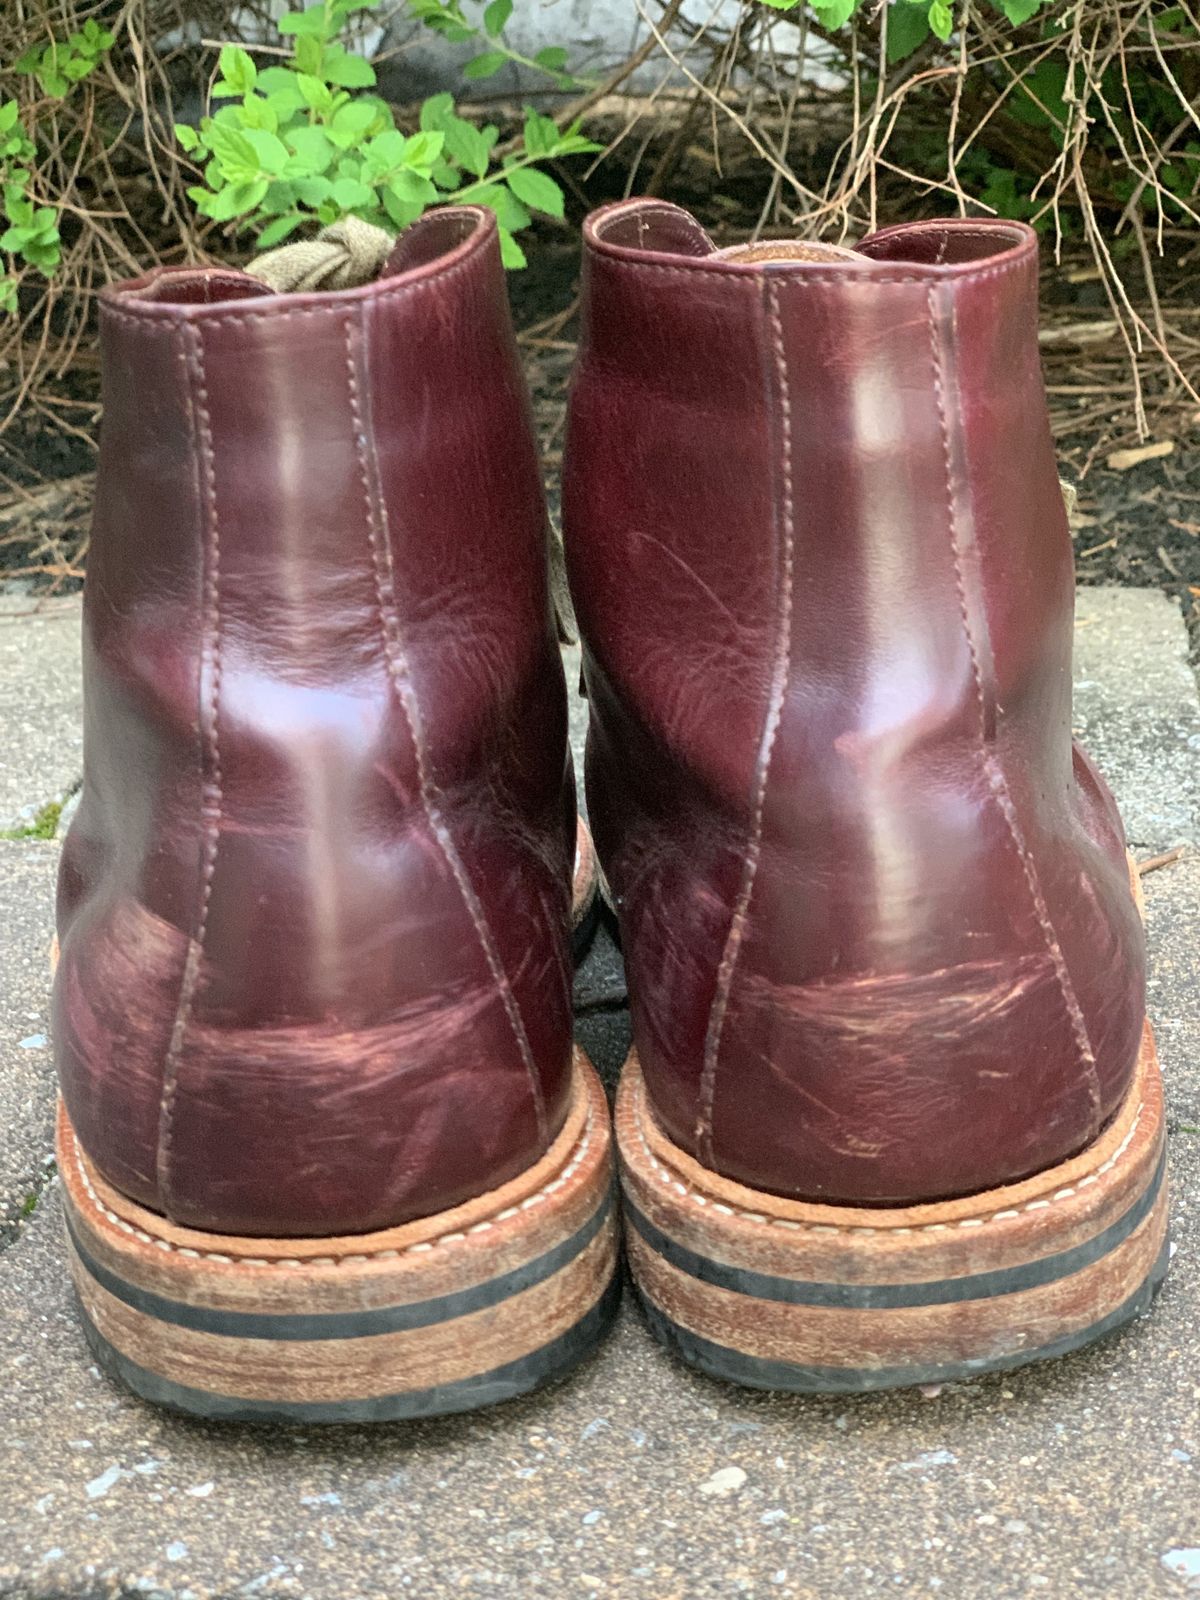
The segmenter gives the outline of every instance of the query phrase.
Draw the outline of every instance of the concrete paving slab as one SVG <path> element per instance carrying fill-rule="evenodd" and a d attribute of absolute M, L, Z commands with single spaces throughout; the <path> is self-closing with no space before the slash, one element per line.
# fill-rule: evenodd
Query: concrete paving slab
<path fill-rule="evenodd" d="M 0 924 L 4 951 L 0 974 L 0 1239 L 19 1222 L 26 1205 L 45 1180 L 47 1159 L 51 1151 L 54 1074 L 49 1038 L 48 954 L 53 928 L 54 887 L 59 847 L 51 841 L 0 841 Z"/>
<path fill-rule="evenodd" d="M 1183 841 L 1200 842 L 1200 696 L 1188 660 L 1188 641 L 1178 603 L 1154 589 L 1080 588 L 1076 602 L 1074 728 L 1110 783 L 1120 805 L 1131 847 L 1143 853 L 1164 851 Z"/>
<path fill-rule="evenodd" d="M 61 801 L 79 781 L 82 773 L 82 702 L 80 684 L 80 599 L 40 600 L 18 595 L 0 595 L 0 800 L 0 831 L 29 824 L 46 802 Z"/>
<path fill-rule="evenodd" d="M 199 1424 L 157 1412 L 112 1386 L 92 1364 L 72 1313 L 62 1257 L 58 1192 L 53 1186 L 0 1258 L 0 1595 L 17 1600 L 141 1596 L 188 1600 L 258 1595 L 363 1600 L 404 1595 L 618 1595 L 636 1600 L 725 1600 L 731 1596 L 832 1600 L 941 1594 L 949 1600 L 1073 1600 L 1077 1595 L 1142 1600 L 1200 1592 L 1200 986 L 1196 970 L 1200 852 L 1145 877 L 1153 967 L 1151 1002 L 1168 1079 L 1177 1259 L 1154 1314 L 1105 1345 L 1046 1367 L 941 1388 L 848 1400 L 780 1397 L 730 1389 L 682 1369 L 653 1342 L 629 1296 L 613 1338 L 580 1372 L 550 1390 L 484 1414 L 377 1430 L 249 1430 Z M 1109 765 L 1154 720 L 1162 761 L 1174 761 L 1191 713 L 1167 711 L 1166 690 L 1142 723 L 1109 681 L 1139 637 L 1140 599 L 1094 611 L 1088 739 Z M 603 931 L 577 983 L 581 1036 L 611 1082 L 629 1036 L 616 949 Z M 1150 746 L 1127 762 L 1122 800 L 1137 815 Z M 1168 841 L 1148 805 L 1145 852 Z"/>

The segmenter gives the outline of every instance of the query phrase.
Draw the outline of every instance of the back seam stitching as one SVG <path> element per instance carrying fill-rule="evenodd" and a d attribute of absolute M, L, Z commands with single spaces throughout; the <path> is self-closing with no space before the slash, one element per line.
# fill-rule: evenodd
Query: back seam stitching
<path fill-rule="evenodd" d="M 422 805 L 430 828 L 448 865 L 469 916 L 492 980 L 501 998 L 531 1088 L 539 1140 L 548 1141 L 548 1123 L 544 1095 L 525 1026 L 484 913 L 465 866 L 439 808 L 422 736 L 422 723 L 415 693 L 402 668 L 403 652 L 395 606 L 395 581 L 386 509 L 372 465 L 373 449 L 366 428 L 354 347 L 355 326 L 363 336 L 364 311 L 346 317 L 345 338 L 351 412 L 367 518 L 367 527 L 388 677 L 412 736 Z"/>
<path fill-rule="evenodd" d="M 208 684 L 207 705 L 202 696 L 200 725 L 201 809 L 205 829 L 196 931 L 189 939 L 176 1012 L 164 1065 L 156 1165 L 157 1186 L 164 1210 L 169 1202 L 170 1171 L 179 1062 L 194 1006 L 210 911 L 224 803 L 219 728 L 221 673 L 220 568 L 220 533 L 216 502 L 216 469 L 202 343 L 197 329 L 189 328 L 182 334 L 188 410 L 199 458 L 198 483 L 206 554 L 200 672 Z"/>
<path fill-rule="evenodd" d="M 1082 1066 L 1087 1073 L 1089 1094 L 1098 1110 L 1099 1098 L 1097 1068 L 1086 1024 L 1040 884 L 1040 879 L 1002 768 L 986 738 L 987 708 L 980 661 L 967 598 L 963 567 L 944 381 L 944 358 L 938 322 L 936 287 L 931 284 L 926 295 L 935 393 L 943 446 L 948 524 L 957 595 L 967 644 L 979 713 L 979 747 L 988 786 L 1000 809 L 1019 858 L 1036 917 L 1044 939 Z"/>
<path fill-rule="evenodd" d="M 772 688 L 760 743 L 750 837 L 739 891 L 717 974 L 717 982 L 706 1035 L 696 1128 L 697 1147 L 710 1166 L 713 1162 L 713 1118 L 718 1062 L 728 1004 L 748 920 L 748 913 L 760 859 L 767 785 L 771 760 L 781 720 L 787 684 L 793 602 L 794 548 L 794 503 L 792 481 L 792 419 L 778 287 L 772 280 L 764 281 L 771 332 L 774 372 L 779 393 L 781 498 L 778 502 L 783 543 L 783 586 L 772 668 Z"/>

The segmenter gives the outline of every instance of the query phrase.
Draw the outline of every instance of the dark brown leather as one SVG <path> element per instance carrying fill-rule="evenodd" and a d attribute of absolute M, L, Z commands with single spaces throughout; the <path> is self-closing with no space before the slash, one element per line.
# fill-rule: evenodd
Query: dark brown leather
<path fill-rule="evenodd" d="M 105 420 L 85 605 L 85 789 L 63 856 L 54 1028 L 63 1090 L 75 1130 L 104 1175 L 123 1192 L 187 1225 L 246 1234 L 319 1235 L 374 1229 L 449 1207 L 514 1175 L 544 1152 L 565 1116 L 570 1050 L 570 890 L 574 827 L 563 677 L 547 596 L 544 506 L 492 217 L 466 209 L 435 214 L 403 235 L 381 280 L 361 290 L 276 297 L 242 274 L 192 269 L 156 274 L 105 293 L 102 308 Z"/>
<path fill-rule="evenodd" d="M 1084 1146 L 1110 1117 L 1129 1083 L 1144 1015 L 1143 949 L 1113 800 L 1071 735 L 1072 560 L 1037 360 L 1037 239 L 1016 223 L 945 222 L 890 229 L 863 242 L 856 261 L 724 260 L 692 219 L 672 206 L 635 200 L 598 212 L 586 227 L 584 332 L 570 409 L 563 513 L 592 714 L 586 778 L 596 844 L 619 907 L 639 1055 L 657 1114 L 672 1138 L 720 1174 L 772 1192 L 851 1203 L 906 1203 L 987 1188 L 1043 1168 Z"/>

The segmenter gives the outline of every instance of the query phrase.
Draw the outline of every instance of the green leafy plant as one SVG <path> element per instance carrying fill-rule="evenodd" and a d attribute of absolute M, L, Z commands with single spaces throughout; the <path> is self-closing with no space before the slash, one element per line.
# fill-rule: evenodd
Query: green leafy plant
<path fill-rule="evenodd" d="M 72 87 L 93 72 L 114 42 L 114 35 L 89 18 L 80 30 L 71 34 L 63 41 L 51 40 L 47 45 L 31 47 L 13 65 L 16 72 L 36 78 L 43 93 L 54 99 L 65 99 Z"/>
<path fill-rule="evenodd" d="M 568 52 L 563 46 L 546 46 L 530 58 L 510 47 L 502 36 L 514 10 L 514 0 L 486 0 L 478 24 L 469 19 L 460 0 L 409 0 L 409 11 L 429 28 L 453 43 L 480 42 L 485 48 L 464 65 L 464 76 L 472 81 L 492 78 L 506 63 L 514 63 L 545 74 L 558 89 L 580 87 L 584 82 L 566 71 Z"/>
<path fill-rule="evenodd" d="M 0 250 L 49 276 L 60 265 L 61 249 L 57 212 L 51 207 L 37 205 L 29 190 L 32 179 L 31 165 L 37 153 L 20 120 L 18 102 L 10 100 L 0 104 L 0 188 L 7 227 L 0 237 Z M 11 314 L 17 310 L 18 278 L 10 269 L 0 280 L 0 312 Z"/>
<path fill-rule="evenodd" d="M 498 127 L 480 127 L 458 114 L 451 94 L 434 95 L 421 106 L 418 129 L 408 135 L 397 128 L 391 106 L 372 92 L 376 76 L 370 63 L 347 49 L 342 36 L 354 12 L 366 9 L 372 0 L 323 0 L 307 9 L 282 16 L 278 29 L 294 42 L 286 64 L 259 68 L 247 49 L 223 47 L 211 99 L 222 104 L 196 127 L 176 125 L 176 138 L 203 171 L 204 182 L 188 191 L 201 214 L 239 229 L 256 228 L 258 249 L 275 247 L 308 221 L 328 225 L 349 214 L 383 227 L 404 228 L 432 206 L 449 199 L 486 205 L 496 213 L 505 265 L 522 267 L 526 260 L 515 235 L 529 225 L 534 210 L 561 218 L 565 204 L 559 183 L 538 164 L 598 148 L 573 126 L 561 131 L 552 119 L 528 109 L 521 138 L 500 155 Z"/>
<path fill-rule="evenodd" d="M 21 121 L 19 102 L 10 99 L 0 104 L 0 190 L 6 227 L 0 235 L 0 250 L 9 256 L 10 267 L 0 279 L 0 313 L 14 314 L 18 307 L 18 277 L 11 267 L 12 261 L 21 262 L 49 278 L 60 265 L 62 252 L 58 212 L 53 206 L 39 205 L 33 191 L 36 147 Z M 73 87 L 94 71 L 114 42 L 114 35 L 89 19 L 80 30 L 65 39 L 30 48 L 14 64 L 14 72 L 35 78 L 43 94 L 55 100 L 65 99 Z"/>
<path fill-rule="evenodd" d="M 889 60 L 902 60 L 931 34 L 944 43 L 949 41 L 955 25 L 953 0 L 897 0 L 888 10 Z M 831 33 L 842 27 L 864 6 L 864 0 L 808 0 L 809 6 L 820 25 Z M 1032 18 L 1048 0 L 993 0 L 994 9 L 1003 14 L 1011 25 L 1019 26 Z M 793 11 L 803 4 L 805 0 L 762 0 L 763 4 L 780 11 Z"/>

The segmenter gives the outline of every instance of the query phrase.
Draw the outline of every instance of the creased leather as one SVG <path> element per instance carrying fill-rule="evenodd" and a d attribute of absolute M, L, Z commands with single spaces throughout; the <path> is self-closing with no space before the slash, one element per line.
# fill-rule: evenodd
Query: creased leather
<path fill-rule="evenodd" d="M 933 223 L 888 230 L 859 245 L 856 260 L 724 260 L 685 212 L 635 200 L 596 213 L 586 228 L 582 342 L 572 392 L 565 457 L 564 527 L 593 718 L 586 761 L 589 807 L 601 861 L 619 907 L 639 1054 L 656 1114 L 673 1140 L 724 1175 L 770 1192 L 849 1203 L 903 1204 L 989 1188 L 1046 1167 L 1085 1146 L 1112 1114 L 1129 1084 L 1144 1013 L 1144 955 L 1113 799 L 1070 733 L 1072 561 L 1038 366 L 1036 236 L 1015 223 Z"/>
<path fill-rule="evenodd" d="M 85 608 L 85 786 L 62 860 L 54 1030 L 63 1091 L 75 1131 L 104 1175 L 123 1192 L 187 1225 L 245 1234 L 318 1235 L 375 1229 L 446 1208 L 516 1175 L 545 1151 L 565 1115 L 571 1035 L 569 945 L 573 816 L 563 679 L 546 588 L 545 509 L 492 218 L 468 209 L 439 213 L 394 250 L 384 278 L 362 290 L 276 297 L 241 275 L 186 268 L 108 290 L 101 305 L 105 415 Z"/>

